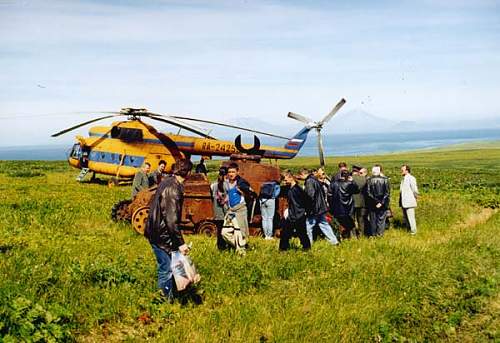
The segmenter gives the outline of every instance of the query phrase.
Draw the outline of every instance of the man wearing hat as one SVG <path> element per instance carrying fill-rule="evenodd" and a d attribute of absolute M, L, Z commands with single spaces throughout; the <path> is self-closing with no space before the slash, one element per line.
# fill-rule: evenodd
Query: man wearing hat
<path fill-rule="evenodd" d="M 353 195 L 354 203 L 354 216 L 356 223 L 356 236 L 359 237 L 362 235 L 368 235 L 368 211 L 365 200 L 366 192 L 367 169 L 353 164 L 352 169 L 352 176 L 354 183 L 358 186 L 359 192 Z"/>

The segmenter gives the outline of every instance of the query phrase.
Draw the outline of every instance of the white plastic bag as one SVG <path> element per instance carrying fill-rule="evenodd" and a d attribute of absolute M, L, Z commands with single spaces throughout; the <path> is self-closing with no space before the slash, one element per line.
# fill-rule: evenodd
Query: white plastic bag
<path fill-rule="evenodd" d="M 184 255 L 178 251 L 172 252 L 171 267 L 173 275 L 178 291 L 184 290 L 192 283 L 197 283 L 201 278 L 197 272 L 193 262 L 188 256 Z"/>

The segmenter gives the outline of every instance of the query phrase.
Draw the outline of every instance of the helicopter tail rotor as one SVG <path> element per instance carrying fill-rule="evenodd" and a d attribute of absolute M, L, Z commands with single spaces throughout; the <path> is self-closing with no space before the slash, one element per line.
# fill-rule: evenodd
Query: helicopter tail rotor
<path fill-rule="evenodd" d="M 343 97 L 332 110 L 321 120 L 316 122 L 302 115 L 296 113 L 290 112 L 288 113 L 288 117 L 296 120 L 306 124 L 306 127 L 311 129 L 314 128 L 316 129 L 318 137 L 318 149 L 320 164 L 321 168 L 325 166 L 324 153 L 321 131 L 323 127 L 340 109 L 346 102 L 346 101 Z"/>

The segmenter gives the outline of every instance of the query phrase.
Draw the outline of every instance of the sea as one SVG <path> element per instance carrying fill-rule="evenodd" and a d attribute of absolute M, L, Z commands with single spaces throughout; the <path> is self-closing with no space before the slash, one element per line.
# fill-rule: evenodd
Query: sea
<path fill-rule="evenodd" d="M 484 141 L 500 141 L 500 128 L 493 129 L 480 129 L 445 131 L 405 132 L 400 132 L 364 134 L 323 135 L 323 144 L 326 156 L 353 156 L 388 153 L 433 148 L 462 143 L 468 143 Z M 0 160 L 65 160 L 71 148 L 69 145 L 39 145 L 33 146 L 0 147 Z M 298 156 L 317 156 L 318 152 L 316 132 L 311 132 L 306 143 L 300 152 Z M 263 142 L 272 144 L 277 142 L 267 142 L 263 140 Z"/>

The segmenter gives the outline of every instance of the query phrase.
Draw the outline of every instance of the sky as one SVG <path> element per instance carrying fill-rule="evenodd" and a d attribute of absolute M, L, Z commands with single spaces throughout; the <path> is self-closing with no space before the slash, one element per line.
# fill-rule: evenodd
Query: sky
<path fill-rule="evenodd" d="M 60 138 L 49 138 L 50 134 L 95 116 L 96 111 L 116 111 L 123 107 L 144 107 L 157 113 L 187 115 L 223 121 L 239 117 L 253 117 L 276 124 L 285 121 L 289 110 L 320 120 L 342 97 L 348 101 L 341 111 L 362 110 L 387 119 L 418 121 L 499 118 L 500 111 L 500 1 L 489 0 L 377 1 L 94 1 L 60 1 L 0 0 L 0 146 L 51 144 L 73 141 L 74 134 L 70 133 Z M 84 134 L 89 130 L 85 127 L 75 133 Z"/>

